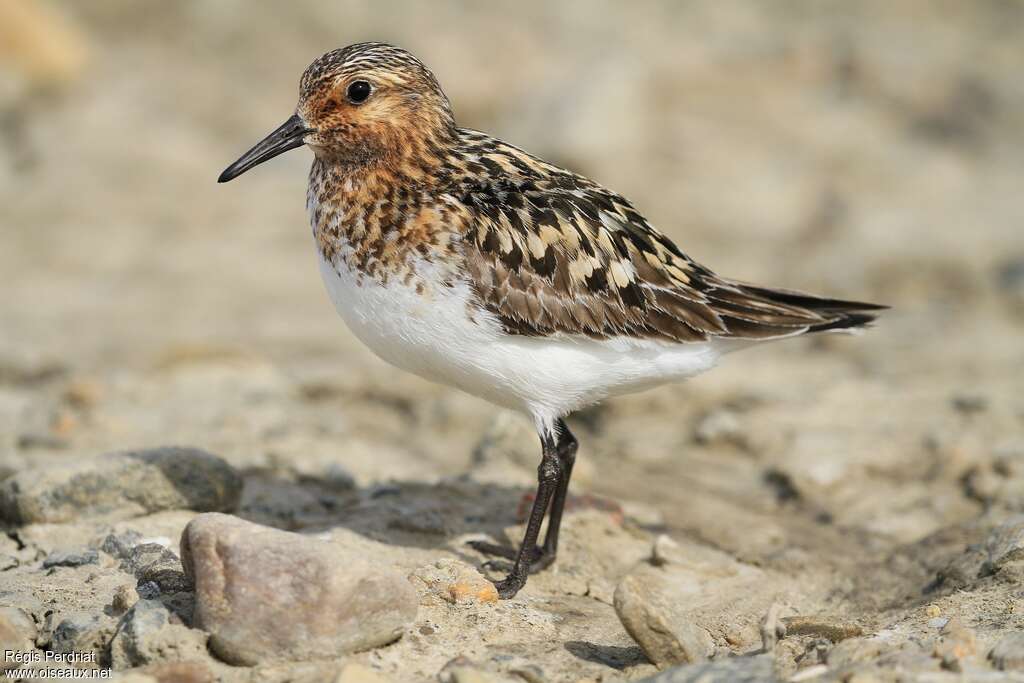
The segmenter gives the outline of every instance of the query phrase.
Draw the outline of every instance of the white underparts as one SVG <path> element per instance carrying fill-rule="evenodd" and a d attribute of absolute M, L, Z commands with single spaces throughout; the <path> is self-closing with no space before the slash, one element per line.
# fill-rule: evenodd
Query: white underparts
<path fill-rule="evenodd" d="M 321 273 L 332 302 L 353 333 L 381 359 L 424 378 L 455 387 L 496 404 L 527 413 L 541 430 L 550 430 L 555 419 L 614 395 L 639 391 L 667 382 L 688 378 L 710 369 L 727 346 L 715 342 L 680 344 L 625 338 L 602 340 L 567 336 L 535 337 L 506 334 L 494 316 L 475 305 L 469 285 L 443 266 L 423 260 L 407 264 L 415 274 L 407 285 L 402 277 L 389 278 L 387 286 L 346 266 L 343 251 L 333 263 L 320 258 Z"/>

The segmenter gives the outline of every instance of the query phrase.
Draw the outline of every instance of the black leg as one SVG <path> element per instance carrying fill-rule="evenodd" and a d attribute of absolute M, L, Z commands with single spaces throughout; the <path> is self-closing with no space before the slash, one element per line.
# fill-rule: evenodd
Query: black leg
<path fill-rule="evenodd" d="M 556 454 L 561 464 L 561 475 L 552 499 L 548 522 L 548 526 L 539 562 L 542 566 L 536 569 L 547 567 L 554 562 L 557 552 L 560 526 L 573 467 L 575 461 L 578 443 L 563 420 L 558 419 L 555 426 L 558 433 L 556 449 Z"/>
<path fill-rule="evenodd" d="M 519 549 L 478 541 L 470 542 L 471 547 L 486 554 L 494 555 L 515 561 L 507 578 L 496 584 L 502 598 L 512 597 L 526 582 L 527 575 L 549 567 L 556 557 L 560 525 L 578 444 L 562 419 L 555 422 L 556 434 L 541 436 L 543 453 L 541 465 L 538 469 L 538 487 L 523 542 Z M 546 535 L 542 548 L 537 545 L 541 523 L 550 505 L 550 513 Z"/>
<path fill-rule="evenodd" d="M 536 496 L 530 513 L 524 538 L 516 556 L 512 569 L 506 578 L 495 583 L 499 596 L 503 599 L 511 598 L 525 585 L 532 565 L 538 553 L 537 544 L 541 525 L 549 504 L 561 477 L 561 462 L 557 454 L 555 440 L 549 435 L 542 435 L 542 460 L 538 468 L 538 486 Z"/>

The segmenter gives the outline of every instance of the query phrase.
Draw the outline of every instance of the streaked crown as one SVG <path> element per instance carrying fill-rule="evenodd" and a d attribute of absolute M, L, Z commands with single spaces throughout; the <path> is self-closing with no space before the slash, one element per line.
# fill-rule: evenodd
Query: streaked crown
<path fill-rule="evenodd" d="M 357 162 L 403 155 L 409 152 L 421 152 L 430 142 L 448 138 L 455 124 L 449 101 L 432 72 L 408 51 L 381 42 L 366 42 L 331 51 L 314 61 L 305 71 L 301 79 L 298 113 L 314 133 L 306 140 L 317 152 Z"/>

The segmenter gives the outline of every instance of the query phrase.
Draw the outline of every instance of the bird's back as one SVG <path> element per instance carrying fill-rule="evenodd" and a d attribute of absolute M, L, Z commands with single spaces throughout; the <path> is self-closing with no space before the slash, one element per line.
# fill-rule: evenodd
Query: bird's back
<path fill-rule="evenodd" d="M 452 156 L 446 192 L 456 200 L 463 218 L 462 241 L 467 274 L 481 306 L 498 317 L 507 334 L 540 337 L 555 335 L 607 339 L 621 337 L 676 343 L 701 342 L 716 338 L 763 340 L 829 330 L 854 329 L 873 321 L 878 305 L 819 297 L 789 290 L 750 285 L 720 277 L 688 256 L 648 222 L 627 199 L 586 178 L 547 163 L 511 145 L 476 131 L 460 130 L 460 142 Z"/>

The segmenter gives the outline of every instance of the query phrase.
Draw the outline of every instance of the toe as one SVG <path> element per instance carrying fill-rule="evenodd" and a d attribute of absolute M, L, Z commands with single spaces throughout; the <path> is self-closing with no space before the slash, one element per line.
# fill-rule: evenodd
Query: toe
<path fill-rule="evenodd" d="M 517 556 L 517 550 L 513 548 L 484 541 L 470 541 L 466 544 L 478 552 L 488 555 L 504 558 L 510 560 L 515 560 Z"/>
<path fill-rule="evenodd" d="M 525 584 L 525 580 L 521 580 L 511 575 L 505 579 L 495 582 L 494 584 L 500 599 L 510 599 L 514 597 Z"/>

